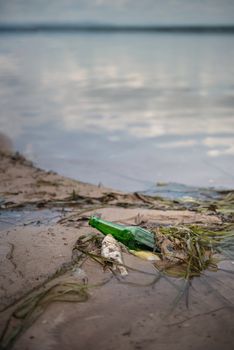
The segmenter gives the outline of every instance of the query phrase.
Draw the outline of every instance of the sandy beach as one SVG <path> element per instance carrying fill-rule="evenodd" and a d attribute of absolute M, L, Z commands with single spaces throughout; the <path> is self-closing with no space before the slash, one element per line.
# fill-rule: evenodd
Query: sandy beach
<path fill-rule="evenodd" d="M 13 0 L 0 3 L 0 350 L 230 350 L 234 349 L 234 87 L 234 1 L 136 0 L 107 1 L 101 0 L 40 1 Z"/>
<path fill-rule="evenodd" d="M 233 282 L 231 273 L 206 271 L 199 277 L 193 279 L 188 306 L 183 296 L 176 306 L 172 307 L 178 293 L 179 287 L 183 281 L 177 278 L 163 277 L 155 284 L 154 280 L 158 272 L 150 262 L 135 257 L 127 252 L 123 252 L 124 262 L 128 268 L 128 275 L 124 280 L 113 275 L 111 270 L 86 257 L 79 266 L 72 264 L 72 258 L 77 238 L 99 233 L 88 225 L 88 218 L 94 214 L 99 214 L 104 219 L 129 225 L 178 225 L 195 224 L 204 227 L 220 227 L 226 222 L 231 222 L 231 216 L 211 207 L 201 211 L 192 206 L 186 208 L 186 204 L 147 196 L 139 193 L 126 193 L 92 185 L 66 178 L 52 172 L 47 172 L 37 168 L 18 153 L 5 153 L 0 154 L 1 237 L 0 251 L 1 263 L 1 332 L 6 331 L 6 321 L 11 317 L 5 337 L 2 341 L 2 348 L 26 349 L 154 349 L 158 346 L 162 349 L 233 349 Z M 15 341 L 8 342 L 6 335 L 10 335 L 20 320 L 12 316 L 22 302 L 30 296 L 36 295 L 59 281 L 85 286 L 86 291 L 82 298 L 76 302 L 51 302 L 34 321 L 24 325 Z M 227 260 L 220 262 L 221 266 L 233 273 L 233 262 Z"/>

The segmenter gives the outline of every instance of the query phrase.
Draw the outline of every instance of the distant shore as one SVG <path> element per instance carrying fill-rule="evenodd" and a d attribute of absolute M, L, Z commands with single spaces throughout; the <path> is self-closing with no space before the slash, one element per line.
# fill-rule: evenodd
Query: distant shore
<path fill-rule="evenodd" d="M 3 24 L 0 23 L 0 33 L 14 33 L 51 32 L 77 32 L 112 33 L 118 32 L 135 33 L 176 33 L 207 34 L 212 33 L 217 34 L 234 34 L 234 25 L 149 25 L 145 26 L 135 25 L 122 25 L 100 24 L 87 24 L 63 23 L 40 23 L 18 24 L 11 23 Z"/>

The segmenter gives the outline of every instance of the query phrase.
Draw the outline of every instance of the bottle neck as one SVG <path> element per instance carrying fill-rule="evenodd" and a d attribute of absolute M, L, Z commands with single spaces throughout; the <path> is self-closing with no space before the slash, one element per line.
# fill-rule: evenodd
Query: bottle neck
<path fill-rule="evenodd" d="M 111 234 L 115 233 L 119 233 L 123 231 L 124 230 L 124 226 L 119 224 L 117 224 L 104 220 L 101 219 L 94 216 L 92 216 L 89 221 L 89 224 L 93 227 L 101 231 L 102 233 L 107 234 L 111 233 Z"/>

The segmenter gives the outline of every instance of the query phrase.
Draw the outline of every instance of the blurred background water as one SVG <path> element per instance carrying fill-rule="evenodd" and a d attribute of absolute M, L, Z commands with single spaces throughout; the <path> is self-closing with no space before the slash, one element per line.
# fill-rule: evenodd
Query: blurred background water
<path fill-rule="evenodd" d="M 0 33 L 0 130 L 12 139 L 15 147 L 42 168 L 54 170 L 64 175 L 84 181 L 125 190 L 146 190 L 158 182 L 172 182 L 198 186 L 234 187 L 234 35 L 217 33 L 110 33 L 106 32 L 100 33 L 91 32 L 55 33 L 43 32 L 21 33 Z"/>
<path fill-rule="evenodd" d="M 233 36 L 217 35 L 155 34 L 62 34 L 58 35 L 34 34 L 30 35 L 6 35 L 0 37 L 0 88 L 1 130 L 12 138 L 17 149 L 44 168 L 55 170 L 62 174 L 82 180 L 128 190 L 142 189 L 157 181 L 170 181 L 202 186 L 215 185 L 233 186 L 234 180 L 234 147 L 233 143 L 234 129 L 234 53 Z"/>

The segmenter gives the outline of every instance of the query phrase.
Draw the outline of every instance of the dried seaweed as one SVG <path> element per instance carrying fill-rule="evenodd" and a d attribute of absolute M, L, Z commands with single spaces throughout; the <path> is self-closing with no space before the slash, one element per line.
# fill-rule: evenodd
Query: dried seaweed
<path fill-rule="evenodd" d="M 234 231 L 231 225 L 225 227 L 221 230 L 211 231 L 203 227 L 192 225 L 188 226 L 182 225 L 184 226 L 178 226 L 160 227 L 155 230 L 156 238 L 161 249 L 162 262 L 155 262 L 156 266 L 163 268 L 165 272 L 175 277 L 182 277 L 187 280 L 193 277 L 201 275 L 204 270 L 209 269 L 216 270 L 218 269 L 217 262 L 215 258 L 215 253 L 221 253 L 225 256 L 232 258 L 234 257 Z M 163 248 L 165 243 L 167 250 Z"/>
<path fill-rule="evenodd" d="M 36 320 L 45 310 L 50 303 L 58 301 L 71 302 L 85 302 L 88 298 L 88 289 L 86 285 L 80 284 L 73 282 L 61 282 L 49 287 L 45 288 L 45 290 L 39 292 L 35 292 L 31 294 L 28 298 L 21 303 L 19 305 L 10 316 L 5 326 L 0 339 L 1 349 L 7 349 L 11 347 L 20 334 L 30 327 Z"/>

